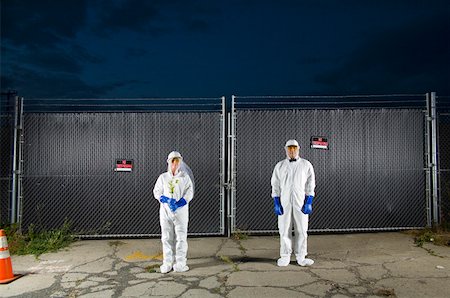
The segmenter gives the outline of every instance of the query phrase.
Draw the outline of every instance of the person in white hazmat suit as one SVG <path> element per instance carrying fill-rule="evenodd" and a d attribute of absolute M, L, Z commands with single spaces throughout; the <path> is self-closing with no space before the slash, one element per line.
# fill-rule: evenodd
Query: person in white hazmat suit
<path fill-rule="evenodd" d="M 189 214 L 188 206 L 194 195 L 194 187 L 192 179 L 190 178 L 187 165 L 183 163 L 182 155 L 176 151 L 172 151 L 168 156 L 167 162 L 168 164 L 168 171 L 160 175 L 156 182 L 153 192 L 154 196 L 160 203 L 160 214 L 161 240 L 163 248 L 163 263 L 160 267 L 161 273 L 169 273 L 172 269 L 176 272 L 184 272 L 189 270 L 186 257 L 188 248 L 187 237 Z"/>
<path fill-rule="evenodd" d="M 299 143 L 295 140 L 288 140 L 285 146 L 287 158 L 277 163 L 274 169 L 271 181 L 272 189 L 272 196 L 274 200 L 274 211 L 278 216 L 278 225 L 280 237 L 280 257 L 277 262 L 277 266 L 289 266 L 294 243 L 294 252 L 297 262 L 301 266 L 310 266 L 315 262 L 307 257 L 307 235 L 309 215 L 312 211 L 312 202 L 314 197 L 315 181 L 315 176 L 312 164 L 308 161 L 299 157 Z M 292 222 L 294 223 L 295 239 L 292 239 Z"/>

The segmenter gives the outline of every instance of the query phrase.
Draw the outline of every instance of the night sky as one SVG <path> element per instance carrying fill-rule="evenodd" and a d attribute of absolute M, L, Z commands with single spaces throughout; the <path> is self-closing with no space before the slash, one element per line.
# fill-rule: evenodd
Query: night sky
<path fill-rule="evenodd" d="M 132 0 L 97 1 L 1 0 L 1 91 L 13 89 L 26 98 L 121 98 L 144 97 L 214 97 L 236 95 L 317 95 L 420 93 L 434 91 L 442 95 L 450 95 L 450 1 L 381 0 L 377 1 L 345 0 L 337 1 L 260 1 L 154 1 Z"/>

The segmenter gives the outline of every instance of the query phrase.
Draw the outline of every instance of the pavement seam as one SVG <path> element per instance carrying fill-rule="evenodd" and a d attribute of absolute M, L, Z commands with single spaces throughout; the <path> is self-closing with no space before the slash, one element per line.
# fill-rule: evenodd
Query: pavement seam
<path fill-rule="evenodd" d="M 219 244 L 218 248 L 215 253 L 215 256 L 217 256 L 219 252 L 223 249 L 223 246 L 227 243 L 228 239 L 227 237 L 226 239 L 222 239 L 220 244 Z"/>

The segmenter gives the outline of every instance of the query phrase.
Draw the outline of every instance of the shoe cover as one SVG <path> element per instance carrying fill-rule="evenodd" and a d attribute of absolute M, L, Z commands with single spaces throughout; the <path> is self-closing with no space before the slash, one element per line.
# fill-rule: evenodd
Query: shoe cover
<path fill-rule="evenodd" d="M 164 264 L 160 266 L 160 270 L 162 274 L 164 274 L 170 272 L 172 270 L 172 266 L 167 264 Z"/>
<path fill-rule="evenodd" d="M 299 265 L 303 267 L 306 266 L 310 266 L 314 264 L 314 261 L 313 260 L 308 258 L 303 258 L 305 259 L 297 259 L 298 266 Z"/>
<path fill-rule="evenodd" d="M 177 272 L 185 272 L 189 270 L 189 267 L 187 265 L 175 264 L 173 267 L 174 271 Z"/>
<path fill-rule="evenodd" d="M 284 267 L 289 265 L 290 263 L 290 258 L 288 257 L 282 257 L 277 260 L 277 265 L 281 267 Z"/>

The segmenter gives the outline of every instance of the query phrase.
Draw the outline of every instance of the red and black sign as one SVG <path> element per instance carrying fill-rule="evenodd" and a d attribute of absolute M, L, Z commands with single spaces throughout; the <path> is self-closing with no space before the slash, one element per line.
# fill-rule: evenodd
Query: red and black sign
<path fill-rule="evenodd" d="M 326 150 L 330 149 L 328 148 L 329 142 L 328 144 L 328 139 L 324 137 L 311 137 L 311 148 L 316 149 L 324 149 Z"/>
<path fill-rule="evenodd" d="M 118 160 L 120 159 L 116 160 L 116 166 L 114 170 L 114 171 L 119 172 L 131 172 L 133 168 L 133 160 Z"/>

